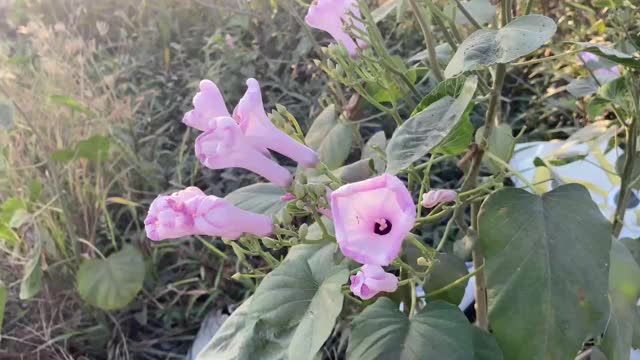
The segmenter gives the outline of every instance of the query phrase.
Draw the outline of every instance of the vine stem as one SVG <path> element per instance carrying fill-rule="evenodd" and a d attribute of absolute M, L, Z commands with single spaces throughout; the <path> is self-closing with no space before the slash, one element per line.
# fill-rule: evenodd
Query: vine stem
<path fill-rule="evenodd" d="M 471 278 L 484 269 L 484 264 L 482 266 L 467 274 L 457 279 L 453 282 L 443 287 L 438 289 L 431 292 L 424 297 L 428 298 L 432 298 L 449 290 L 459 286 L 463 284 L 466 280 Z"/>
<path fill-rule="evenodd" d="M 636 104 L 635 109 L 635 116 L 632 117 L 630 126 L 626 132 L 626 140 L 627 146 L 625 150 L 625 157 L 619 195 L 618 198 L 615 215 L 613 221 L 612 230 L 613 236 L 617 238 L 622 230 L 626 207 L 631 187 L 630 185 L 636 181 L 632 178 L 634 171 L 634 164 L 636 160 L 637 150 L 638 123 L 640 120 L 640 109 L 638 109 L 640 104 Z M 636 100 L 638 95 L 639 95 L 635 84 L 631 84 L 632 94 Z"/>
<path fill-rule="evenodd" d="M 417 19 L 423 33 L 429 57 L 430 68 L 434 75 L 434 76 L 439 83 L 444 80 L 443 74 L 438 64 L 435 49 L 435 40 L 430 28 L 427 18 L 426 14 L 424 14 L 418 5 L 415 0 L 409 0 L 409 4 Z"/>

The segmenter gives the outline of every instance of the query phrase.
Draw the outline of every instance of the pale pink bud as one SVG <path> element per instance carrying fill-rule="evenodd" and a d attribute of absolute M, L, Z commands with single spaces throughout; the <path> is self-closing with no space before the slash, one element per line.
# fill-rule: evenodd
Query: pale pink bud
<path fill-rule="evenodd" d="M 225 37 L 225 41 L 228 47 L 232 49 L 236 48 L 234 40 L 232 36 L 228 34 L 226 34 Z"/>
<path fill-rule="evenodd" d="M 196 155 L 203 165 L 211 169 L 221 169 L 233 167 L 243 168 L 251 171 L 282 187 L 287 187 L 291 182 L 292 178 L 289 171 L 275 162 L 253 146 L 248 138 L 244 135 L 235 121 L 229 117 L 219 117 L 210 121 L 208 130 L 197 137 L 195 147 Z"/>
<path fill-rule="evenodd" d="M 345 31 L 345 27 L 351 24 L 362 31 L 366 31 L 364 24 L 359 20 L 360 12 L 357 4 L 357 0 L 318 0 L 317 3 L 311 5 L 305 19 L 306 23 L 312 27 L 328 32 L 334 39 L 343 45 L 351 56 L 356 56 L 358 47 L 365 48 L 368 44 L 358 39 L 356 41 Z M 350 16 L 351 12 L 356 17 Z"/>
<path fill-rule="evenodd" d="M 234 118 L 244 133 L 254 146 L 275 151 L 299 163 L 305 167 L 314 167 L 319 161 L 317 154 L 312 150 L 289 136 L 276 127 L 270 120 L 265 112 L 260 89 L 258 81 L 250 77 L 246 83 L 248 88 L 244 95 L 240 100 L 233 113 Z"/>
<path fill-rule="evenodd" d="M 335 227 L 336 238 L 341 251 L 345 256 L 363 264 L 380 265 L 388 265 L 397 257 L 401 249 L 402 242 L 414 225 L 416 217 L 416 209 L 411 195 L 401 180 L 389 174 L 383 175 L 362 181 L 345 185 L 334 191 L 331 195 L 331 206 Z"/>
<path fill-rule="evenodd" d="M 350 277 L 351 283 L 350 288 L 353 294 L 364 300 L 367 300 L 373 297 L 380 292 L 395 292 L 398 287 L 398 280 L 396 276 L 390 273 L 385 272 L 381 266 L 365 264 L 357 273 L 357 274 Z"/>
<path fill-rule="evenodd" d="M 427 193 L 423 195 L 422 206 L 426 208 L 432 208 L 442 203 L 446 203 L 455 201 L 457 197 L 457 193 L 455 191 L 446 189 L 437 189 L 435 190 L 431 190 L 427 192 Z"/>
<path fill-rule="evenodd" d="M 199 85 L 200 91 L 194 96 L 193 101 L 194 109 L 185 114 L 182 121 L 187 125 L 202 131 L 207 131 L 209 122 L 216 117 L 223 116 L 229 117 L 230 115 L 226 107 L 222 94 L 215 84 L 209 80 L 202 80 Z"/>
<path fill-rule="evenodd" d="M 288 202 L 294 200 L 296 198 L 294 194 L 290 193 L 286 193 L 282 196 L 281 197 L 281 201 L 284 202 Z"/>

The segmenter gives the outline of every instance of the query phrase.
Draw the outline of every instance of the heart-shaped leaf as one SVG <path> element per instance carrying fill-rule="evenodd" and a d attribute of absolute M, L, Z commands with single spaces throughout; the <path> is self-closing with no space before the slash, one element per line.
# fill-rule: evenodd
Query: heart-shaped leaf
<path fill-rule="evenodd" d="M 242 209 L 256 213 L 271 215 L 275 215 L 286 206 L 286 202 L 282 201 L 282 197 L 286 192 L 280 187 L 271 183 L 257 183 L 236 190 L 228 194 L 225 198 L 234 205 Z"/>
<path fill-rule="evenodd" d="M 424 282 L 423 287 L 427 295 L 434 291 L 446 286 L 469 273 L 464 261 L 454 255 L 443 253 L 438 253 Z M 433 299 L 442 300 L 456 305 L 460 303 L 465 293 L 465 288 L 468 280 L 458 286 L 438 295 L 428 298 Z"/>
<path fill-rule="evenodd" d="M 142 287 L 145 275 L 144 259 L 138 249 L 131 245 L 127 244 L 119 251 L 104 259 L 94 259 L 83 261 L 76 275 L 77 289 L 82 299 L 92 305 L 104 310 L 113 310 L 123 308 L 133 300 Z"/>
<path fill-rule="evenodd" d="M 640 320 L 637 312 L 636 303 L 640 294 L 640 267 L 626 247 L 619 240 L 612 243 L 611 254 L 611 264 L 609 280 L 609 294 L 611 301 L 611 313 L 609 322 L 600 348 L 609 360 L 624 360 L 629 359 L 629 350 L 632 345 L 634 327 Z"/>
<path fill-rule="evenodd" d="M 387 146 L 387 172 L 393 174 L 405 169 L 417 160 L 431 152 L 438 152 L 441 145 L 445 143 L 452 131 L 459 123 L 466 112 L 475 92 L 477 84 L 477 76 L 467 78 L 457 98 L 445 96 L 427 106 L 426 108 L 410 118 L 397 128 Z"/>
<path fill-rule="evenodd" d="M 498 345 L 495 338 L 490 334 L 474 326 L 472 332 L 472 337 L 474 349 L 474 360 L 502 360 L 504 359 L 502 351 Z"/>
<path fill-rule="evenodd" d="M 308 146 L 317 151 L 320 158 L 330 169 L 335 169 L 341 166 L 347 158 L 351 150 L 352 142 L 352 127 L 339 121 L 337 114 L 335 110 L 335 106 L 331 105 L 323 110 L 315 119 L 306 135 L 305 140 Z"/>
<path fill-rule="evenodd" d="M 482 204 L 479 222 L 479 243 L 485 251 L 485 267 L 489 305 L 489 319 L 494 335 L 508 360 L 554 359 L 572 359 L 587 338 L 599 336 L 605 328 L 609 312 L 609 301 L 607 296 L 609 267 L 609 252 L 611 244 L 611 224 L 605 219 L 585 188 L 577 183 L 561 186 L 541 196 L 534 195 L 521 189 L 507 188 L 494 193 Z"/>
<path fill-rule="evenodd" d="M 198 357 L 199 360 L 254 360 L 289 359 L 312 360 L 332 331 L 336 319 L 341 311 L 343 302 L 342 286 L 347 280 L 349 273 L 346 264 L 334 265 L 332 256 L 336 250 L 335 243 L 323 247 L 308 245 L 299 245 L 292 248 L 284 261 L 274 270 L 265 277 L 253 296 L 233 313 Z"/>
<path fill-rule="evenodd" d="M 347 351 L 347 360 L 386 360 L 391 359 L 414 360 L 432 359 L 465 360 L 473 359 L 474 352 L 472 337 L 472 327 L 462 312 L 454 305 L 439 301 L 429 302 L 424 309 L 410 319 L 398 309 L 398 305 L 390 299 L 384 297 L 377 300 L 374 304 L 369 306 L 352 321 L 352 330 Z"/>
<path fill-rule="evenodd" d="M 444 72 L 446 78 L 452 77 L 462 72 L 472 70 L 480 66 L 486 66 L 498 63 L 508 63 L 532 52 L 540 47 L 553 36 L 557 28 L 555 22 L 546 16 L 538 15 L 526 15 L 515 19 L 504 27 L 498 30 L 481 29 L 476 31 L 462 42 Z"/>

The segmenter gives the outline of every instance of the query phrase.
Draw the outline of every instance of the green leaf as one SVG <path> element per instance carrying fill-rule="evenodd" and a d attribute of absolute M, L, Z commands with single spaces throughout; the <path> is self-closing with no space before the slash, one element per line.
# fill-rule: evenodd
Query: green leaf
<path fill-rule="evenodd" d="M 79 112 L 88 116 L 94 116 L 93 112 L 79 103 L 79 102 L 74 99 L 67 96 L 61 95 L 53 95 L 49 98 L 55 103 L 64 106 L 74 111 Z"/>
<path fill-rule="evenodd" d="M 2 334 L 2 327 L 4 315 L 5 308 L 7 300 L 7 293 L 8 291 L 4 283 L 0 280 L 0 338 Z"/>
<path fill-rule="evenodd" d="M 494 128 L 489 138 L 488 145 L 488 151 L 489 151 L 508 164 L 513 154 L 516 140 L 513 136 L 511 127 L 507 123 L 503 123 Z M 498 173 L 502 167 L 493 160 L 488 158 L 483 158 L 483 164 L 489 168 L 492 173 Z M 475 138 L 476 143 L 480 143 L 484 130 L 484 126 L 482 126 L 476 131 Z"/>
<path fill-rule="evenodd" d="M 531 194 L 521 189 L 507 188 L 492 194 L 481 207 L 479 219 L 479 244 L 485 251 L 485 268 L 489 305 L 489 319 L 494 334 L 507 360 L 537 359 L 572 359 L 587 338 L 599 336 L 605 328 L 609 312 L 609 302 L 607 297 L 611 224 L 605 219 L 585 188 L 575 183 L 559 187 L 541 196 Z"/>
<path fill-rule="evenodd" d="M 51 153 L 51 158 L 55 161 L 65 163 L 69 162 L 74 159 L 76 155 L 76 151 L 73 149 L 58 149 L 60 150 L 56 150 Z"/>
<path fill-rule="evenodd" d="M 502 351 L 498 345 L 495 337 L 488 333 L 482 330 L 477 327 L 473 326 L 472 329 L 472 338 L 474 349 L 474 360 L 502 360 L 504 359 Z"/>
<path fill-rule="evenodd" d="M 338 122 L 335 105 L 331 105 L 322 110 L 320 114 L 315 118 L 308 131 L 305 137 L 305 143 L 310 147 L 315 150 L 319 148 L 322 142 L 330 132 L 332 128 L 336 126 Z"/>
<path fill-rule="evenodd" d="M 370 178 L 374 173 L 370 165 L 371 159 L 362 159 L 348 165 L 346 165 L 334 170 L 334 175 L 335 175 L 342 180 L 348 183 L 360 181 Z"/>
<path fill-rule="evenodd" d="M 39 240 L 34 247 L 33 256 L 24 267 L 23 272 L 23 276 L 21 282 L 19 297 L 22 300 L 29 299 L 34 296 L 40 291 L 41 285 L 42 270 L 41 265 L 41 244 Z"/>
<path fill-rule="evenodd" d="M 385 162 L 385 157 L 384 153 L 387 145 L 386 135 L 382 130 L 375 133 L 365 144 L 362 151 L 361 159 L 373 159 L 374 163 L 374 167 L 378 173 L 382 172 L 384 170 Z"/>
<path fill-rule="evenodd" d="M 275 215 L 286 206 L 286 202 L 281 201 L 282 196 L 286 194 L 283 188 L 271 183 L 257 183 L 236 190 L 228 194 L 225 199 L 241 209 L 267 215 Z"/>
<path fill-rule="evenodd" d="M 110 146 L 110 142 L 108 137 L 100 135 L 94 135 L 87 139 L 79 141 L 75 146 L 75 150 L 78 156 L 94 162 L 103 161 L 107 158 Z"/>
<path fill-rule="evenodd" d="M 387 172 L 394 174 L 408 167 L 415 161 L 432 152 L 439 152 L 439 146 L 446 142 L 452 131 L 461 120 L 466 112 L 475 92 L 477 84 L 477 77 L 473 76 L 467 79 L 458 97 L 454 99 L 450 96 L 445 96 L 432 103 L 425 109 L 410 118 L 397 128 L 389 142 L 386 150 L 387 156 Z"/>
<path fill-rule="evenodd" d="M 10 246 L 12 247 L 18 244 L 21 240 L 17 233 L 6 223 L 0 222 L 0 241 L 4 241 L 5 242 Z"/>
<path fill-rule="evenodd" d="M 205 348 L 198 356 L 198 360 L 250 360 L 293 359 L 300 360 L 312 360 L 331 333 L 337 317 L 341 311 L 343 302 L 342 285 L 347 281 L 349 270 L 345 264 L 333 265 L 333 255 L 336 250 L 335 243 L 322 247 L 315 245 L 299 245 L 292 248 L 284 261 L 274 270 L 265 277 L 253 296 L 232 314 Z"/>
<path fill-rule="evenodd" d="M 41 181 L 37 179 L 33 179 L 29 184 L 29 199 L 31 202 L 35 202 L 39 200 L 41 196 L 43 187 Z"/>
<path fill-rule="evenodd" d="M 597 92 L 599 86 L 593 78 L 589 76 L 589 77 L 580 78 L 571 80 L 567 86 L 567 91 L 575 97 L 580 98 L 586 96 L 591 95 Z"/>
<path fill-rule="evenodd" d="M 123 308 L 131 302 L 142 288 L 145 275 L 145 268 L 143 256 L 138 249 L 131 245 L 125 244 L 119 252 L 115 252 L 105 259 L 97 259 L 85 260 L 81 265 L 76 275 L 77 289 L 83 300 L 92 305 L 104 310 L 114 310 Z"/>
<path fill-rule="evenodd" d="M 372 11 L 371 15 L 375 23 L 378 23 L 386 17 L 397 8 L 399 4 L 402 0 L 389 0 L 384 3 Z"/>
<path fill-rule="evenodd" d="M 331 169 L 335 169 L 341 166 L 347 158 L 351 150 L 352 142 L 352 127 L 339 121 L 333 105 L 324 109 L 316 118 L 310 128 L 305 138 L 307 145 L 318 152 L 319 158 Z"/>
<path fill-rule="evenodd" d="M 611 255 L 609 282 L 609 297 L 611 301 L 611 310 L 610 319 L 600 347 L 609 360 L 628 360 L 633 337 L 634 325 L 640 321 L 636 307 L 636 303 L 640 294 L 640 267 L 625 246 L 620 241 L 614 241 L 611 248 Z"/>
<path fill-rule="evenodd" d="M 420 102 L 412 112 L 411 117 L 416 115 L 438 100 L 447 96 L 454 97 L 458 97 L 461 93 L 464 87 L 467 78 L 463 76 L 447 79 L 437 84 Z"/>
<path fill-rule="evenodd" d="M 464 276 L 468 274 L 467 268 L 463 260 L 453 255 L 444 253 L 438 253 L 424 282 L 423 287 L 427 296 L 432 292 L 446 286 Z M 428 299 L 433 299 L 442 300 L 456 305 L 460 303 L 464 295 L 468 280 L 458 286 Z"/>
<path fill-rule="evenodd" d="M 472 0 L 470 1 L 461 1 L 462 6 L 466 9 L 475 20 L 481 24 L 489 23 L 496 15 L 496 7 L 488 0 Z M 462 25 L 471 24 L 467 18 L 458 8 L 456 4 L 450 2 L 443 10 L 444 14 L 453 19 L 455 15 L 455 24 Z"/>
<path fill-rule="evenodd" d="M 429 302 L 423 310 L 415 315 L 411 320 L 398 309 L 397 303 L 384 297 L 377 300 L 374 304 L 369 306 L 353 320 L 351 334 L 347 351 L 347 360 L 388 360 L 392 359 L 413 360 L 436 359 L 459 360 L 468 360 L 473 358 L 472 327 L 462 312 L 454 305 L 439 301 Z"/>
<path fill-rule="evenodd" d="M 4 102 L 0 102 L 0 128 L 6 130 L 10 130 L 13 126 L 14 122 L 13 107 L 11 103 L 2 101 Z"/>
<path fill-rule="evenodd" d="M 640 68 L 640 58 L 637 58 L 631 55 L 606 46 L 598 44 L 586 42 L 569 42 L 575 44 L 583 50 L 605 58 L 613 62 L 627 66 L 636 68 Z"/>
<path fill-rule="evenodd" d="M 640 267 L 640 239 L 624 238 L 623 238 L 619 240 L 627 249 L 633 257 Z"/>
<path fill-rule="evenodd" d="M 453 77 L 462 72 L 475 69 L 479 66 L 487 66 L 499 63 L 509 63 L 536 50 L 552 37 L 556 30 L 556 23 L 551 19 L 541 15 L 526 15 L 515 19 L 506 26 L 498 30 L 481 29 L 476 31 L 463 41 L 446 68 L 444 73 L 447 78 Z"/>
<path fill-rule="evenodd" d="M 0 222 L 7 223 L 7 224 L 11 222 L 11 220 L 17 212 L 26 211 L 27 207 L 25 202 L 22 198 L 18 197 L 11 197 L 4 201 L 0 207 Z"/>

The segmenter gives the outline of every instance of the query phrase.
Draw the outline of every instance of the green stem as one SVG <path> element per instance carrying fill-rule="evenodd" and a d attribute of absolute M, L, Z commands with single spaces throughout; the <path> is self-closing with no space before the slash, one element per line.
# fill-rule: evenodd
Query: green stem
<path fill-rule="evenodd" d="M 438 63 L 435 48 L 435 39 L 431 31 L 430 26 L 427 19 L 427 15 L 423 13 L 421 9 L 417 4 L 415 0 L 409 0 L 409 3 L 417 19 L 423 33 L 429 57 L 430 68 L 434 75 L 434 76 L 438 82 L 445 80 Z"/>
<path fill-rule="evenodd" d="M 409 317 L 410 321 L 412 319 L 415 312 L 417 300 L 416 302 L 416 288 L 415 284 L 413 280 L 409 280 L 409 284 L 411 291 L 411 304 L 409 312 Z"/>
<path fill-rule="evenodd" d="M 578 50 L 573 50 L 560 54 L 542 58 L 535 59 L 527 61 L 519 62 L 512 64 L 517 66 L 530 65 L 540 63 L 547 61 L 553 60 L 578 53 L 579 53 L 583 50 L 580 49 L 576 49 Z"/>
<path fill-rule="evenodd" d="M 456 4 L 458 8 L 461 12 L 477 30 L 482 29 L 482 27 L 468 11 L 464 7 L 459 0 L 455 0 Z"/>
<path fill-rule="evenodd" d="M 485 265 L 483 265 L 471 272 L 459 278 L 453 282 L 443 287 L 433 291 L 426 295 L 426 298 L 432 298 L 443 293 L 448 291 L 461 285 L 467 280 L 482 271 Z"/>
<path fill-rule="evenodd" d="M 633 175 L 637 152 L 638 123 L 640 120 L 640 112 L 638 108 L 640 104 L 635 106 L 635 116 L 631 118 L 631 123 L 626 132 L 626 142 L 627 146 L 625 152 L 625 158 L 621 180 L 620 191 L 613 221 L 613 236 L 617 238 L 622 230 L 624 218 L 626 211 L 626 206 L 631 188 L 630 183 L 635 182 L 631 178 Z M 632 98 L 637 99 L 639 94 L 635 84 L 630 84 L 631 86 Z"/>

